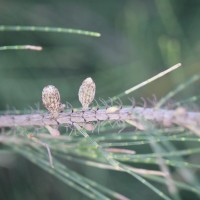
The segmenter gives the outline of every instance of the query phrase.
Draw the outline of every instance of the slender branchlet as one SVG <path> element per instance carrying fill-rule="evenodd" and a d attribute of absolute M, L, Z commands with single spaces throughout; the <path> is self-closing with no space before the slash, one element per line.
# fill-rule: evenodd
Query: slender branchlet
<path fill-rule="evenodd" d="M 41 51 L 42 49 L 42 47 L 41 46 L 27 45 L 14 45 L 10 46 L 0 46 L 0 51 L 9 50 L 26 50 Z"/>

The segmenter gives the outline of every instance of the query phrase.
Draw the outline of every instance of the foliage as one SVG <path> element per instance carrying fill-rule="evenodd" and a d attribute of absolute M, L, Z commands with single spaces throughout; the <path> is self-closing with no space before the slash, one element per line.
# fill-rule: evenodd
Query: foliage
<path fill-rule="evenodd" d="M 183 62 L 183 68 L 157 81 L 134 93 L 134 97 L 137 104 L 141 102 L 140 98 L 155 95 L 162 100 L 156 100 L 156 108 L 175 109 L 182 106 L 188 111 L 197 111 L 199 98 L 196 83 L 199 79 L 199 75 L 191 76 L 199 71 L 198 62 L 199 41 L 197 36 L 200 30 L 192 31 L 197 24 L 199 6 L 192 6 L 193 14 L 184 12 L 188 6 L 186 2 L 181 5 L 175 2 L 155 0 L 151 2 L 133 1 L 116 1 L 92 3 L 88 1 L 75 3 L 71 1 L 55 3 L 50 1 L 42 6 L 37 3 L 24 5 L 24 1 L 10 4 L 9 10 L 2 10 L 2 16 L 7 16 L 10 21 L 3 18 L 1 23 L 6 25 L 0 26 L 1 42 L 1 50 L 25 49 L 30 49 L 30 45 L 42 47 L 43 51 L 1 51 L 0 61 L 1 99 L 0 106 L 3 114 L 7 113 L 26 113 L 43 112 L 40 106 L 34 104 L 41 101 L 41 93 L 44 86 L 51 84 L 59 88 L 62 95 L 62 100 L 69 102 L 75 107 L 80 107 L 78 100 L 78 88 L 85 77 L 92 77 L 97 85 L 96 98 L 101 107 L 105 100 L 99 101 L 98 97 L 105 99 L 120 94 L 120 103 L 114 100 L 113 105 L 131 106 L 128 100 L 132 94 L 126 95 L 121 92 L 163 70 L 163 66 L 168 67 L 179 62 Z M 0 195 L 1 199 L 123 199 L 148 199 L 151 195 L 152 199 L 178 199 L 199 198 L 200 189 L 198 173 L 199 166 L 199 138 L 195 133 L 194 127 L 186 128 L 180 125 L 166 128 L 162 125 L 150 122 L 138 117 L 139 121 L 145 124 L 148 128 L 144 130 L 137 130 L 129 123 L 118 121 L 114 123 L 102 122 L 92 132 L 76 127 L 60 127 L 61 137 L 52 137 L 44 127 L 40 128 L 33 127 L 27 128 L 18 127 L 2 129 L 0 137 L 1 145 L 1 190 Z M 61 28 L 58 27 L 77 27 L 81 29 L 95 30 L 101 33 L 102 37 L 85 37 L 101 35 L 95 32 Z M 12 13 L 18 13 L 18 19 L 11 19 Z M 61 34 L 62 30 L 80 35 Z M 23 26 L 13 26 L 13 24 L 20 24 L 20 19 Z M 76 10 L 75 15 L 71 10 Z M 6 2 L 1 5 L 7 6 Z M 26 24 L 35 26 L 24 26 Z M 31 109 L 26 108 L 31 105 Z"/>

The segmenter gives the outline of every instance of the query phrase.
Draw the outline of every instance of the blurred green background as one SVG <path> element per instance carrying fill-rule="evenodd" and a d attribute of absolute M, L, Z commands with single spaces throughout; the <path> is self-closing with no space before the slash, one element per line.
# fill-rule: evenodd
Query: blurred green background
<path fill-rule="evenodd" d="M 152 1 L 117 0 L 113 1 L 83 1 L 79 0 L 73 1 L 30 1 L 26 0 L 14 1 L 1 1 L 0 8 L 1 15 L 0 24 L 5 25 L 27 25 L 46 26 L 67 27 L 83 29 L 100 32 L 103 37 L 95 38 L 77 35 L 53 33 L 11 32 L 0 32 L 0 45 L 30 44 L 44 46 L 43 52 L 23 51 L 1 51 L 0 58 L 0 91 L 1 95 L 0 108 L 2 111 L 8 105 L 17 109 L 23 109 L 29 106 L 33 106 L 36 102 L 40 102 L 42 88 L 46 85 L 52 84 L 59 88 L 61 92 L 63 101 L 68 101 L 75 106 L 79 106 L 77 96 L 79 86 L 84 78 L 90 76 L 95 80 L 97 87 L 97 93 L 96 98 L 107 98 L 117 94 L 132 86 L 137 84 L 179 62 L 183 63 L 183 68 L 147 86 L 134 94 L 135 98 L 143 96 L 148 97 L 155 93 L 158 98 L 163 96 L 175 86 L 199 71 L 199 57 L 200 47 L 199 24 L 199 15 L 200 4 L 198 0 L 186 1 L 162 1 L 158 0 Z"/>
<path fill-rule="evenodd" d="M 22 110 L 30 107 L 35 107 L 36 102 L 41 104 L 41 92 L 44 86 L 52 84 L 59 88 L 63 102 L 68 101 L 75 107 L 80 107 L 77 95 L 80 84 L 87 77 L 92 77 L 97 84 L 96 99 L 100 97 L 106 99 L 115 95 L 143 81 L 177 63 L 181 62 L 183 67 L 161 79 L 135 92 L 133 96 L 137 99 L 141 97 L 149 97 L 155 94 L 158 99 L 199 71 L 200 49 L 200 1 L 196 0 L 171 1 L 167 0 L 112 0 L 108 1 L 80 0 L 62 0 L 58 1 L 48 0 L 39 1 L 31 0 L 22 0 L 14 1 L 0 0 L 0 25 L 29 25 L 74 28 L 100 32 L 102 36 L 98 38 L 69 34 L 55 33 L 21 32 L 0 32 L 0 46 L 9 45 L 21 45 L 25 44 L 40 45 L 44 48 L 42 52 L 26 51 L 0 51 L 0 110 L 4 110 L 8 107 Z M 66 186 L 23 159 L 9 155 L 8 164 L 2 167 L 0 175 L 0 199 L 86 199 L 82 195 Z M 97 181 L 129 196 L 134 194 L 135 200 L 144 198 L 159 199 L 155 194 L 140 183 L 127 175 L 86 168 L 72 165 L 71 167 Z M 194 85 L 180 94 L 179 99 L 198 93 L 200 89 Z M 16 163 L 17 158 L 22 162 Z"/>

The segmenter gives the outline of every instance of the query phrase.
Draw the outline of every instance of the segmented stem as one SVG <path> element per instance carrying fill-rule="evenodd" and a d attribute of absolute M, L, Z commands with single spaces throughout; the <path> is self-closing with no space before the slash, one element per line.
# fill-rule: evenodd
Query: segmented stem
<path fill-rule="evenodd" d="M 136 124 L 140 123 L 143 124 L 145 120 L 151 121 L 154 123 L 162 124 L 166 127 L 174 126 L 172 125 L 176 124 L 180 125 L 189 129 L 192 127 L 194 132 L 197 131 L 198 127 L 200 124 L 200 112 L 189 112 L 182 108 L 179 108 L 175 110 L 159 109 L 152 108 L 132 107 L 116 108 L 118 107 L 111 107 L 106 109 L 88 110 L 69 111 L 67 112 L 59 113 L 57 119 L 53 119 L 51 115 L 46 113 L 47 114 L 34 114 L 12 115 L 4 115 L 0 116 L 0 127 L 13 127 L 18 126 L 23 127 L 32 126 L 36 126 L 57 125 L 58 123 L 61 125 L 72 125 L 75 123 L 83 123 L 103 121 L 125 121 L 132 122 Z M 146 127 L 142 125 L 141 127 Z"/>

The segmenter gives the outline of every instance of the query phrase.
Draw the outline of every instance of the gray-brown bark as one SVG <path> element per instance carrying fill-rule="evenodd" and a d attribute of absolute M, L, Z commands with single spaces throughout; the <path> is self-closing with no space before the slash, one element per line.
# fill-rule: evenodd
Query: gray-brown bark
<path fill-rule="evenodd" d="M 0 116 L 0 127 L 12 127 L 19 126 L 21 127 L 36 126 L 57 125 L 58 123 L 62 125 L 72 125 L 75 123 L 82 123 L 102 121 L 123 121 L 130 120 L 143 123 L 143 120 L 149 120 L 161 124 L 165 126 L 170 126 L 174 124 L 178 124 L 188 128 L 188 126 L 195 126 L 195 127 L 200 125 L 200 112 L 189 112 L 184 109 L 180 108 L 175 110 L 157 109 L 152 108 L 132 107 L 123 107 L 125 108 L 110 107 L 112 108 L 93 110 L 94 109 L 83 111 L 79 110 L 79 111 L 70 112 L 66 112 L 60 113 L 57 119 L 53 119 L 51 115 L 47 113 L 45 114 L 37 114 L 15 115 L 4 115 Z"/>

